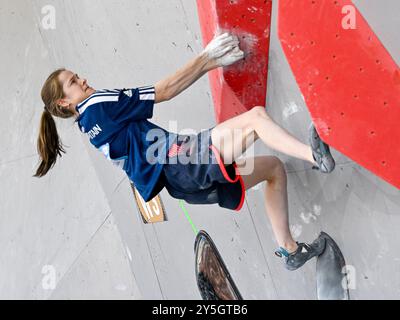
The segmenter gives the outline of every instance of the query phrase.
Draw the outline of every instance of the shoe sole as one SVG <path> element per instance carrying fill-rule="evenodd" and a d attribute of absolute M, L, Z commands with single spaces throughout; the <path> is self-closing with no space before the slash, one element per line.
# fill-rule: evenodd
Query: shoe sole
<path fill-rule="evenodd" d="M 318 169 L 323 173 L 330 173 L 334 170 L 336 165 L 330 151 L 329 145 L 323 142 L 318 133 L 314 125 L 312 123 L 309 129 L 309 140 L 311 148 L 312 148 L 313 154 L 317 153 L 322 155 L 318 157 L 320 160 L 317 167 L 312 167 Z M 320 150 L 319 152 L 315 150 Z"/>

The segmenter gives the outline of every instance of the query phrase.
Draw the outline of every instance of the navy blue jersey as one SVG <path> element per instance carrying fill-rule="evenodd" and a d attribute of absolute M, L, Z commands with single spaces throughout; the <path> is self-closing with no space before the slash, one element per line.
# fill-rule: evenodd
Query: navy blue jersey
<path fill-rule="evenodd" d="M 153 115 L 155 95 L 155 90 L 153 86 L 132 89 L 98 90 L 88 98 L 76 106 L 79 116 L 76 120 L 81 131 L 88 135 L 91 144 L 104 154 L 108 160 L 125 171 L 145 201 L 149 201 L 160 192 L 164 186 L 159 184 L 159 178 L 167 158 L 167 151 L 174 142 L 178 139 L 178 135 L 170 132 L 148 121 Z"/>

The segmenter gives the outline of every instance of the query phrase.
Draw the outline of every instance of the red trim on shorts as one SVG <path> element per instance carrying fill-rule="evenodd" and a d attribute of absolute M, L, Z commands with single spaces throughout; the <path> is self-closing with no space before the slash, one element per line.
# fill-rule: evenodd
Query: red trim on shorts
<path fill-rule="evenodd" d="M 240 211 L 242 208 L 244 203 L 245 197 L 245 189 L 244 182 L 241 176 L 238 172 L 237 165 L 236 163 L 233 163 L 234 169 L 235 167 L 236 174 L 239 178 L 242 189 L 242 193 L 241 200 L 237 208 L 233 210 L 237 211 Z"/>
<path fill-rule="evenodd" d="M 232 180 L 229 176 L 226 170 L 225 166 L 218 150 L 215 146 L 211 145 L 208 147 L 213 151 L 219 165 L 221 171 L 224 177 L 227 181 L 231 183 L 235 183 L 240 179 L 240 175 L 237 174 L 236 169 L 235 172 L 235 180 Z"/>

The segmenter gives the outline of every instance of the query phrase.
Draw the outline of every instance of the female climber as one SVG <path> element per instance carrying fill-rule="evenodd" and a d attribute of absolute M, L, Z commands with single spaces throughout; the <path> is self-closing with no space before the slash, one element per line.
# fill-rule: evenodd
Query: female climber
<path fill-rule="evenodd" d="M 170 132 L 148 121 L 153 115 L 154 104 L 172 99 L 209 71 L 234 64 L 244 58 L 244 53 L 240 48 L 238 37 L 225 33 L 214 38 L 199 55 L 174 74 L 150 86 L 130 89 L 96 90 L 89 86 L 88 82 L 70 70 L 60 69 L 53 72 L 44 83 L 41 94 L 44 105 L 37 146 L 41 162 L 34 177 L 43 177 L 55 165 L 57 157 L 66 152 L 59 138 L 53 116 L 66 119 L 74 118 L 81 132 L 87 135 L 91 143 L 111 161 L 125 172 L 145 201 L 149 201 L 165 187 L 172 197 L 194 204 L 217 204 L 222 207 L 233 210 L 240 210 L 244 202 L 245 191 L 262 182 L 267 181 L 264 193 L 266 212 L 270 220 L 279 248 L 274 254 L 283 258 L 287 269 L 296 270 L 310 259 L 321 254 L 325 247 L 324 238 L 319 238 L 310 244 L 296 242 L 292 237 L 289 226 L 288 209 L 287 178 L 283 163 L 275 156 L 261 156 L 246 158 L 240 164 L 235 162 L 258 138 L 269 147 L 283 153 L 306 161 L 322 172 L 329 173 L 334 169 L 335 163 L 328 146 L 320 138 L 315 128 L 311 125 L 309 145 L 303 144 L 279 126 L 268 116 L 265 107 L 257 106 L 246 112 L 199 133 L 186 135 Z"/>

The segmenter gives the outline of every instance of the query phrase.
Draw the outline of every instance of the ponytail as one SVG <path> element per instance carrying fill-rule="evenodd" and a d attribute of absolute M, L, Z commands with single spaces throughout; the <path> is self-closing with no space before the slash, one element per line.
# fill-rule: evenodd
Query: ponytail
<path fill-rule="evenodd" d="M 62 156 L 61 152 L 66 153 L 60 140 L 57 131 L 55 122 L 52 116 L 45 106 L 40 122 L 39 136 L 37 142 L 37 150 L 42 160 L 34 176 L 39 178 L 45 176 L 50 169 L 54 167 L 57 159 L 57 155 Z"/>
<path fill-rule="evenodd" d="M 41 96 L 45 105 L 40 122 L 39 135 L 37 141 L 37 151 L 41 159 L 41 162 L 34 176 L 39 178 L 45 176 L 49 170 L 53 168 L 56 162 L 58 156 L 62 157 L 62 153 L 66 153 L 59 137 L 53 115 L 64 119 L 73 117 L 74 113 L 68 110 L 62 110 L 57 104 L 57 100 L 64 98 L 62 87 L 57 77 L 66 69 L 58 69 L 51 74 L 46 81 L 42 89 Z"/>

